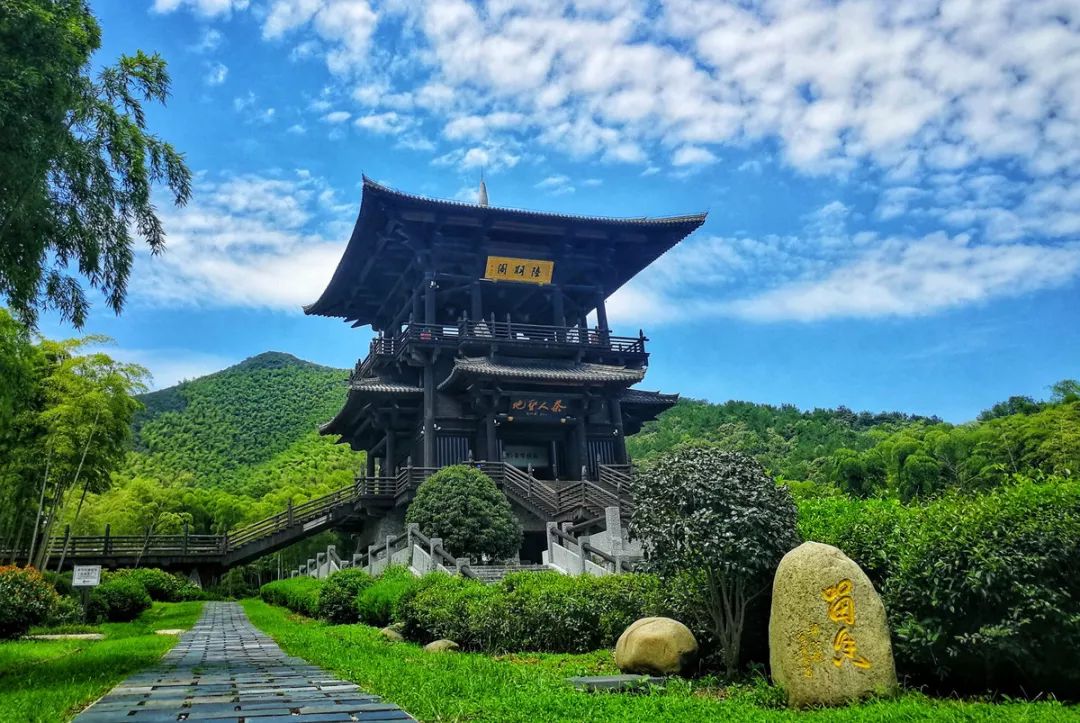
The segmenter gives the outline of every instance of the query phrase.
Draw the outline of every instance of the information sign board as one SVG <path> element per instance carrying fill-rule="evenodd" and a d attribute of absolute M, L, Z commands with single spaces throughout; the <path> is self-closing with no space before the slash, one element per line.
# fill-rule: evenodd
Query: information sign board
<path fill-rule="evenodd" d="M 100 585 L 101 565 L 75 565 L 73 570 L 72 583 L 72 587 L 87 587 L 96 586 Z"/>

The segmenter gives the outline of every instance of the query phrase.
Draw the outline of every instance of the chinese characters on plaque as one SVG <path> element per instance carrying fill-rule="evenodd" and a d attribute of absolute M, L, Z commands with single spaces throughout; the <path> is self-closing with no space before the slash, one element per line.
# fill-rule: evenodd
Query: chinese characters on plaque
<path fill-rule="evenodd" d="M 544 396 L 531 396 L 527 397 L 513 397 L 510 401 L 509 413 L 514 416 L 537 417 L 561 417 L 568 411 L 568 403 L 563 399 L 558 397 Z"/>
<path fill-rule="evenodd" d="M 538 284 L 550 284 L 552 280 L 554 262 L 549 260 L 528 259 L 494 256 L 488 256 L 484 279 L 499 281 L 513 281 Z"/>

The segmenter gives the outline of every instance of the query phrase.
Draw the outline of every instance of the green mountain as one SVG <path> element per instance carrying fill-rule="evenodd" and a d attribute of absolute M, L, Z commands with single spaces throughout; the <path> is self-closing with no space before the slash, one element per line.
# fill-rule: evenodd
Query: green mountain
<path fill-rule="evenodd" d="M 291 501 L 295 504 L 350 484 L 364 457 L 318 434 L 318 425 L 330 419 L 345 401 L 348 371 L 317 365 L 283 353 L 267 352 L 215 373 L 138 397 L 144 406 L 134 421 L 134 447 L 122 469 L 113 475 L 113 487 L 105 494 L 89 496 L 76 530 L 83 532 L 99 531 L 108 523 L 115 534 L 137 533 L 150 524 L 160 530 L 177 529 L 187 521 L 195 532 L 220 531 L 279 512 Z"/>
<path fill-rule="evenodd" d="M 317 365 L 280 352 L 266 352 L 216 373 L 138 397 L 144 406 L 134 422 L 135 465 L 149 464 L 158 472 L 194 476 L 197 486 L 240 491 L 250 479 L 252 470 L 300 445 L 307 448 L 319 425 L 335 415 L 345 400 L 348 371 Z M 323 439 L 329 449 L 330 440 Z"/>

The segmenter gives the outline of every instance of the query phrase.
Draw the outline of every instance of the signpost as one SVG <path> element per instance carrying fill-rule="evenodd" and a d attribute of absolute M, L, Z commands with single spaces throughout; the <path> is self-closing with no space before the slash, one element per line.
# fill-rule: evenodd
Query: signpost
<path fill-rule="evenodd" d="M 75 565 L 73 570 L 72 583 L 72 587 L 91 587 L 100 585 L 101 565 Z"/>
<path fill-rule="evenodd" d="M 84 616 L 87 611 L 89 588 L 100 585 L 101 565 L 75 565 L 73 570 L 72 581 L 72 588 L 80 588 L 80 596 L 83 608 Z"/>

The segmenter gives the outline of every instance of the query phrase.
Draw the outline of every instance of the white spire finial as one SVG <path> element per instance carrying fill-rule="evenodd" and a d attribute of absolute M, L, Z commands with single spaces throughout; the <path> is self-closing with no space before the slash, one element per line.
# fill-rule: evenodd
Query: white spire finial
<path fill-rule="evenodd" d="M 483 169 L 481 169 L 481 174 L 478 195 L 478 205 L 486 207 L 490 204 L 489 203 L 487 188 L 484 179 Z"/>

